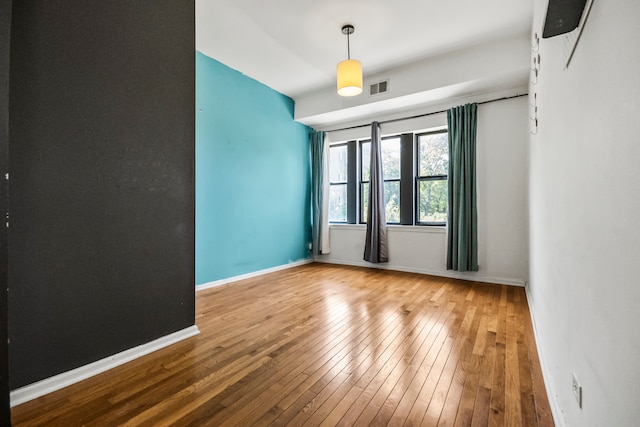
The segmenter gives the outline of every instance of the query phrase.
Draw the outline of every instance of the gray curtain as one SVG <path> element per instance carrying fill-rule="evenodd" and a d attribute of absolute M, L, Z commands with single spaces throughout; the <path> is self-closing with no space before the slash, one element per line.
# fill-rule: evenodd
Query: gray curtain
<path fill-rule="evenodd" d="M 323 241 L 323 218 L 325 171 L 325 143 L 326 132 L 322 131 L 317 131 L 310 134 L 311 158 L 312 180 L 312 251 L 313 255 L 318 255 L 322 253 Z"/>
<path fill-rule="evenodd" d="M 449 205 L 448 212 L 448 236 L 447 269 L 461 271 L 478 271 L 477 246 L 476 162 L 476 139 L 477 103 L 452 108 L 447 111 L 448 127 L 449 159 L 448 194 Z"/>
<path fill-rule="evenodd" d="M 364 260 L 373 263 L 380 263 L 388 261 L 387 228 L 386 226 L 383 173 L 381 155 L 381 150 L 380 127 L 378 122 L 373 122 L 371 136 L 370 175 L 368 211 L 364 257 Z"/>

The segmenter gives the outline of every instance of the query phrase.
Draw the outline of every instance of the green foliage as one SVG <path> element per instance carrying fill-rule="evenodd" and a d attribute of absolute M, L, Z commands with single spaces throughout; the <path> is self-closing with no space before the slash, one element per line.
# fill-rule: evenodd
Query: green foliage
<path fill-rule="evenodd" d="M 447 180 L 424 180 L 419 182 L 419 211 L 419 222 L 436 223 L 446 223 L 447 217 L 448 195 Z"/>
<path fill-rule="evenodd" d="M 448 174 L 448 163 L 449 159 L 448 152 L 448 133 L 431 134 L 421 135 L 418 140 L 418 146 L 419 166 L 418 175 L 422 177 Z"/>
<path fill-rule="evenodd" d="M 429 223 L 446 223 L 447 218 L 448 196 L 447 179 L 434 179 L 434 177 L 447 175 L 449 158 L 448 153 L 448 133 L 433 133 L 418 136 L 418 174 L 419 178 L 418 199 L 418 221 Z M 420 177 L 432 177 L 428 180 L 420 179 Z"/>

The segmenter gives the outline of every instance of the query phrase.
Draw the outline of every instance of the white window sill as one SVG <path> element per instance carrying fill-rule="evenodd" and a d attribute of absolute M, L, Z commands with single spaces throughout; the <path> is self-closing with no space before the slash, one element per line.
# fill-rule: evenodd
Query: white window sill
<path fill-rule="evenodd" d="M 387 230 L 392 233 L 400 232 L 417 233 L 433 233 L 442 234 L 446 233 L 446 226 L 420 226 L 398 225 L 387 225 Z M 330 229 L 341 230 L 366 230 L 366 224 L 337 224 L 333 223 L 329 225 Z"/>

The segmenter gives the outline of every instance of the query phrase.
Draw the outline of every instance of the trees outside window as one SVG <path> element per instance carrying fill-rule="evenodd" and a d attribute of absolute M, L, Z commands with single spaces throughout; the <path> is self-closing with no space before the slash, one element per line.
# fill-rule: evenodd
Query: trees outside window
<path fill-rule="evenodd" d="M 401 153 L 400 136 L 382 138 L 381 145 L 381 157 L 383 165 L 383 172 L 385 199 L 385 215 L 388 224 L 400 224 L 400 192 L 401 170 Z M 360 143 L 361 161 L 360 204 L 361 208 L 360 217 L 360 223 L 366 223 L 368 208 L 368 199 L 370 172 L 370 155 L 371 145 L 370 141 L 363 141 Z"/>
<path fill-rule="evenodd" d="M 417 153 L 417 189 L 416 193 L 417 199 L 417 223 L 428 225 L 445 225 L 447 218 L 448 194 L 448 135 L 446 131 L 440 131 L 416 135 Z"/>
<path fill-rule="evenodd" d="M 348 158 L 347 143 L 330 146 L 329 173 L 330 190 L 329 199 L 329 222 L 347 222 L 347 184 Z"/>

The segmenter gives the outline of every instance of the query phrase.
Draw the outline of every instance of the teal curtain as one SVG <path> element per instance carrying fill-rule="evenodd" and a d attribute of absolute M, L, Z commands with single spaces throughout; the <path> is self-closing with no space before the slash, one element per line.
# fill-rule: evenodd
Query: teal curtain
<path fill-rule="evenodd" d="M 448 213 L 448 236 L 447 269 L 459 271 L 478 271 L 477 246 L 478 246 L 477 231 L 476 162 L 476 139 L 477 103 L 452 108 L 447 111 L 448 129 L 449 160 L 448 195 L 449 204 Z"/>
<path fill-rule="evenodd" d="M 312 251 L 313 255 L 318 255 L 323 253 L 322 249 L 326 242 L 323 242 L 323 235 L 328 235 L 324 229 L 326 226 L 323 219 L 327 215 L 324 211 L 325 201 L 325 196 L 324 192 L 325 186 L 325 165 L 328 159 L 326 159 L 326 132 L 322 131 L 317 131 L 310 134 L 312 181 Z"/>
<path fill-rule="evenodd" d="M 388 262 L 388 249 L 386 220 L 384 196 L 384 183 L 382 163 L 381 147 L 380 126 L 378 122 L 372 122 L 370 166 L 370 176 L 368 210 L 365 245 L 364 260 L 373 263 L 377 263 Z"/>

